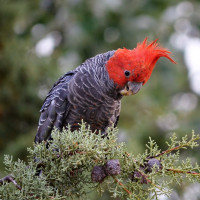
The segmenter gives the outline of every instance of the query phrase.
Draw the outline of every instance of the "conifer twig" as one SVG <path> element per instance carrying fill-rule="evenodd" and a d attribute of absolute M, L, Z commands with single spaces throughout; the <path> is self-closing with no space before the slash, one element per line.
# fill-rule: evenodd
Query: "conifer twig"
<path fill-rule="evenodd" d="M 194 176 L 200 176 L 200 173 L 193 171 L 188 171 L 176 169 L 172 169 L 170 168 L 165 170 L 173 172 L 175 173 L 179 173 L 190 174 Z"/>
<path fill-rule="evenodd" d="M 173 151 L 178 150 L 188 145 L 185 144 L 184 145 L 180 145 L 172 148 L 170 149 L 166 149 L 168 150 L 162 151 L 162 152 L 158 154 L 153 156 L 149 156 L 148 159 L 159 157 L 165 154 L 167 154 Z"/>
<path fill-rule="evenodd" d="M 182 148 L 187 147 L 191 145 L 191 142 L 193 142 L 197 140 L 200 140 L 200 136 L 194 138 L 192 138 L 186 143 L 182 144 L 166 150 L 161 152 L 161 153 L 158 154 L 153 156 L 149 156 L 148 159 L 159 157 L 165 154 L 167 154 L 173 151 L 178 150 Z"/>
<path fill-rule="evenodd" d="M 126 189 L 123 183 L 119 181 L 116 177 L 112 176 L 116 183 L 117 183 L 121 186 L 124 191 L 125 191 L 130 195 L 132 195 L 132 191 L 131 193 L 127 188 Z"/>
<path fill-rule="evenodd" d="M 12 175 L 8 175 L 0 179 L 0 185 L 2 185 L 6 182 L 10 183 L 11 181 L 20 191 L 22 189 L 21 186 L 19 186 Z"/>

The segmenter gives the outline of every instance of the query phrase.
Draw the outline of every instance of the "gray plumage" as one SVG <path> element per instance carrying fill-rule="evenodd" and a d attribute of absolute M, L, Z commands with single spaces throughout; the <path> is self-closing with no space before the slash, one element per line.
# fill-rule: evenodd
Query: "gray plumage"
<path fill-rule="evenodd" d="M 87 60 L 74 70 L 67 73 L 56 82 L 46 98 L 40 111 L 41 113 L 37 133 L 35 138 L 35 142 L 40 142 L 44 140 L 50 139 L 51 133 L 54 126 L 60 130 L 64 127 L 67 127 L 70 123 L 72 131 L 79 128 L 79 125 L 82 120 L 88 124 L 92 131 L 99 130 L 103 134 L 105 133 L 107 128 L 113 124 L 116 126 L 119 117 L 121 100 L 121 96 L 118 91 L 114 82 L 110 79 L 105 66 L 106 62 L 114 55 L 115 51 L 110 51 L 106 53 L 100 54 Z"/>

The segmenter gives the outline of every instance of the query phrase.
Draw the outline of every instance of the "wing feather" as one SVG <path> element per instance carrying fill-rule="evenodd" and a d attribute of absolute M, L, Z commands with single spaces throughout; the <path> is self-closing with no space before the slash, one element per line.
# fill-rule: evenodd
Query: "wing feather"
<path fill-rule="evenodd" d="M 70 104 L 67 98 L 68 92 L 68 84 L 76 72 L 77 71 L 71 71 L 66 74 L 57 81 L 52 88 L 46 98 L 42 107 L 40 111 L 41 113 L 40 120 L 39 118 L 39 123 L 36 136 L 35 137 L 35 142 L 39 142 L 40 143 L 41 141 L 49 139 L 50 137 L 51 132 L 54 126 L 55 127 L 62 131 L 63 125 L 63 121 L 67 115 L 69 111 L 70 107 Z"/>

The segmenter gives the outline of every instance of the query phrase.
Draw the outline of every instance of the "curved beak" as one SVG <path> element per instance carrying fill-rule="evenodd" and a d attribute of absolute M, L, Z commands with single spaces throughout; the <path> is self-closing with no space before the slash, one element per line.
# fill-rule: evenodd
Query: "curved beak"
<path fill-rule="evenodd" d="M 120 94 L 126 96 L 128 96 L 136 94 L 141 88 L 143 84 L 142 82 L 133 82 L 129 81 L 125 87 L 125 88 L 120 91 Z"/>

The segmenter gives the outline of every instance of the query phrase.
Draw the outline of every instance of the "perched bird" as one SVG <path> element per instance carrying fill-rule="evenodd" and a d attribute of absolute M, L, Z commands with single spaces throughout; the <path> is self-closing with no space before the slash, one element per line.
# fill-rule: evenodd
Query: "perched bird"
<path fill-rule="evenodd" d="M 116 126 L 119 118 L 121 101 L 122 97 L 136 94 L 148 80 L 154 68 L 156 63 L 160 57 L 165 57 L 175 64 L 175 61 L 170 56 L 171 52 L 160 46 L 156 40 L 148 44 L 146 38 L 142 43 L 138 43 L 136 48 L 130 50 L 125 48 L 109 51 L 105 53 L 97 55 L 95 57 L 88 59 L 74 70 L 68 72 L 56 82 L 48 94 L 40 111 L 41 115 L 39 120 L 39 124 L 36 136 L 34 141 L 39 143 L 44 140 L 50 139 L 53 126 L 60 130 L 70 124 L 72 131 L 79 128 L 82 120 L 88 124 L 93 132 L 101 132 L 101 134 L 105 134 L 108 127 L 114 124 Z"/>

